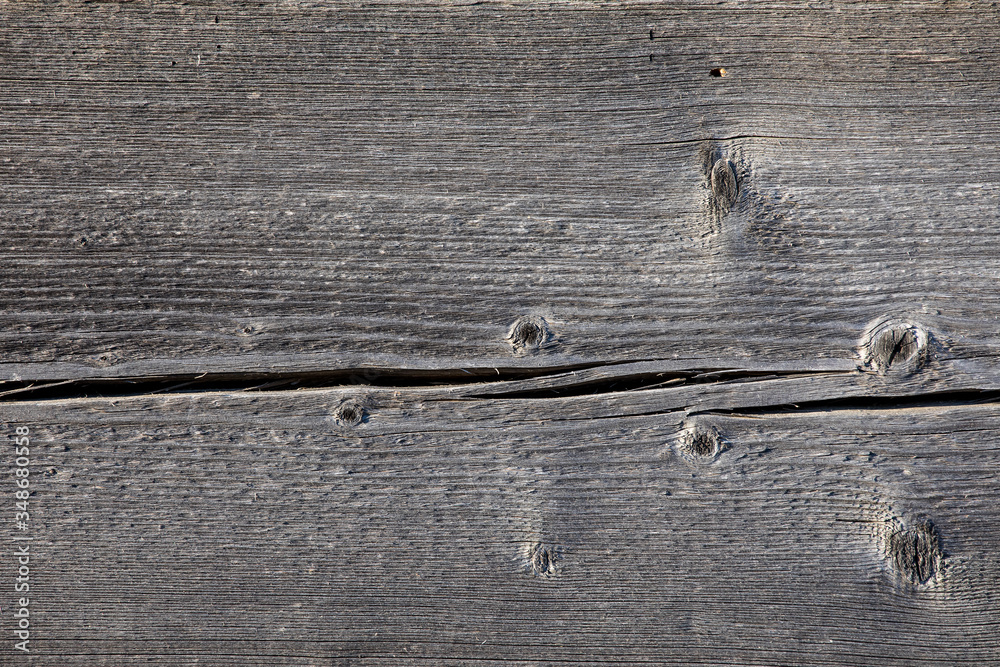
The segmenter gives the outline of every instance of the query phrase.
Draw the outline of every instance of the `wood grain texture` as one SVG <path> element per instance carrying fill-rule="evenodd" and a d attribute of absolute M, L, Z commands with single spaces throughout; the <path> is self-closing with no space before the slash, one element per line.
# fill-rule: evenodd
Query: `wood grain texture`
<path fill-rule="evenodd" d="M 1000 91 L 996 3 L 566 3 L 379 3 L 17 3 L 3 3 L 0 33 L 0 375 L 9 380 L 386 367 L 423 369 L 561 367 L 582 363 L 663 360 L 712 367 L 720 360 L 813 368 L 827 363 L 855 364 L 864 328 L 881 316 L 912 320 L 927 328 L 937 357 L 997 387 L 998 244 Z M 536 350 L 513 348 L 505 338 L 521 316 L 545 319 L 550 333 Z M 721 170 L 713 191 L 711 172 L 720 161 L 730 164 L 736 190 Z"/>
<path fill-rule="evenodd" d="M 693 416 L 654 402 L 668 390 L 629 393 L 637 402 L 609 418 L 595 396 L 569 405 L 550 400 L 459 399 L 446 389 L 372 389 L 231 393 L 16 403 L 5 406 L 5 420 L 31 428 L 34 455 L 32 614 L 35 665 L 369 665 L 373 664 L 1000 665 L 997 583 L 1000 579 L 997 469 L 1000 416 L 996 405 Z M 364 419 L 353 425 L 336 417 L 346 400 L 364 408 Z M 15 654 L 7 638 L 0 645 L 4 662 Z"/>
<path fill-rule="evenodd" d="M 0 665 L 116 667 L 130 665 L 913 665 L 1000 665 L 999 369 L 997 220 L 1000 215 L 1000 7 L 974 2 L 474 2 L 0 2 L 0 421 L 32 429 L 30 530 L 0 522 Z M 31 536 L 31 656 L 13 648 L 15 548 Z M 22 470 L 11 446 L 0 459 Z M 14 489 L 0 493 L 12 517 Z"/>

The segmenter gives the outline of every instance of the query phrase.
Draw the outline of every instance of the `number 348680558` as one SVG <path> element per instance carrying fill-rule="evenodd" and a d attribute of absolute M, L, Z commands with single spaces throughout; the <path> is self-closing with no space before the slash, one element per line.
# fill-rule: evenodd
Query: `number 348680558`
<path fill-rule="evenodd" d="M 27 520 L 27 501 L 29 494 L 29 461 L 30 452 L 29 427 L 21 426 L 15 429 L 16 436 L 15 440 L 16 446 L 15 451 L 16 459 L 15 478 L 16 484 L 19 488 L 15 494 L 16 498 L 24 503 L 17 503 L 18 509 L 24 510 L 22 517 L 20 512 L 15 520 L 22 521 Z"/>

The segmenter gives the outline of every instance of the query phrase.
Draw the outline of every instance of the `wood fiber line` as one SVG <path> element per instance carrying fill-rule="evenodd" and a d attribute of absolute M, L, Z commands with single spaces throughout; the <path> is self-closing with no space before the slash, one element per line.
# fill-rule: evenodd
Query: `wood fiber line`
<path fill-rule="evenodd" d="M 0 377 L 21 381 L 215 372 L 310 372 L 370 367 L 409 368 L 565 367 L 583 363 L 686 359 L 694 369 L 723 358 L 776 366 L 851 362 L 867 326 L 883 316 L 913 320 L 929 330 L 939 358 L 952 360 L 987 387 L 997 387 L 996 221 L 1000 159 L 990 138 L 1000 131 L 995 7 L 960 3 L 856 4 L 644 4 L 611 8 L 585 3 L 455 5 L 384 3 L 360 9 L 344 3 L 61 3 L 4 4 L 0 44 L 0 313 Z M 507 333 L 524 317 L 544 319 L 549 335 L 535 350 L 510 345 Z M 712 185 L 726 184 L 725 207 Z"/>
<path fill-rule="evenodd" d="M 1000 662 L 995 620 L 998 609 L 997 435 L 1000 421 L 996 406 L 827 411 L 753 417 L 672 413 L 575 421 L 565 417 L 601 416 L 597 404 L 577 410 L 533 398 L 499 407 L 494 400 L 455 401 L 438 389 L 384 389 L 368 395 L 363 420 L 346 424 L 336 410 L 357 393 L 334 389 L 252 396 L 224 393 L 17 403 L 6 406 L 5 419 L 30 426 L 34 454 L 32 619 L 36 664 L 84 665 L 183 664 L 391 664 L 986 665 Z M 0 655 L 11 660 L 12 642 L 3 641 Z"/>

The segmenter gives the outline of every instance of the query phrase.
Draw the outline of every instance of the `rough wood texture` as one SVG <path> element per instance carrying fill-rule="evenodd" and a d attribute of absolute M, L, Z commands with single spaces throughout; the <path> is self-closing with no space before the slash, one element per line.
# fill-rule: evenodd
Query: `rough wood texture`
<path fill-rule="evenodd" d="M 0 183 L 4 323 L 0 330 L 3 378 L 24 380 L 261 370 L 563 366 L 594 361 L 685 360 L 698 368 L 725 359 L 777 364 L 854 363 L 864 328 L 879 317 L 908 318 L 928 328 L 937 357 L 955 361 L 997 387 L 997 234 L 1000 110 L 996 3 L 765 3 L 457 5 L 389 3 L 360 8 L 344 3 L 45 3 L 4 3 L 0 45 Z M 520 316 L 544 317 L 550 331 L 537 350 L 513 348 L 504 338 Z"/>
<path fill-rule="evenodd" d="M 444 3 L 312 3 L 8 2 L 0 2 L 0 409 L 7 436 L 31 428 L 30 465 L 7 448 L 0 570 L 0 663 L 63 667 L 147 665 L 900 665 L 1000 665 L 1000 484 L 1000 343 L 996 220 L 1000 211 L 1000 11 L 994 2 Z M 16 552 L 31 537 L 31 655 L 14 648 Z M 31 470 L 30 520 L 22 530 L 13 520 L 19 470 Z"/>
<path fill-rule="evenodd" d="M 633 393 L 632 416 L 607 417 L 597 396 L 560 406 L 548 400 L 455 400 L 448 390 L 356 390 L 215 394 L 24 403 L 8 406 L 7 419 L 33 426 L 37 479 L 33 619 L 37 626 L 37 664 L 84 665 L 193 664 L 232 665 L 446 664 L 913 665 L 998 665 L 1000 490 L 995 482 L 1000 414 L 996 405 L 700 416 L 668 409 L 649 415 L 663 389 Z M 338 420 L 346 401 L 364 409 L 360 424 Z"/>

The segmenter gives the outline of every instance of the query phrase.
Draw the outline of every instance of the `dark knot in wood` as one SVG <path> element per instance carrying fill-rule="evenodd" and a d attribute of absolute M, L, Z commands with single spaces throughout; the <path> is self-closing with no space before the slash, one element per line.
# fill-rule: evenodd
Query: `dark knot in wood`
<path fill-rule="evenodd" d="M 868 370 L 881 374 L 900 369 L 912 371 L 918 369 L 926 359 L 929 336 L 925 329 L 911 322 L 887 319 L 882 319 L 869 327 L 861 343 L 861 354 L 864 367 Z"/>
<path fill-rule="evenodd" d="M 926 583 L 938 572 L 943 555 L 940 546 L 940 540 L 935 526 L 927 519 L 912 528 L 898 531 L 889 536 L 889 553 L 895 568 L 903 578 L 914 584 Z"/>
<path fill-rule="evenodd" d="M 558 546 L 539 543 L 534 543 L 528 547 L 528 568 L 534 576 L 546 578 L 554 576 L 557 572 L 559 564 L 562 559 L 562 549 Z"/>
<path fill-rule="evenodd" d="M 544 318 L 524 316 L 517 319 L 511 326 L 507 335 L 506 340 L 510 345 L 515 353 L 524 353 L 538 349 L 546 343 L 550 335 L 548 325 Z"/>
<path fill-rule="evenodd" d="M 347 400 L 336 407 L 334 411 L 334 417 L 338 424 L 345 426 L 356 426 L 360 424 L 365 420 L 367 413 L 363 405 L 353 400 Z"/>
<path fill-rule="evenodd" d="M 720 213 L 727 213 L 735 204 L 739 190 L 736 175 L 731 163 L 725 159 L 718 159 L 713 165 L 710 177 L 710 185 L 716 210 Z"/>

